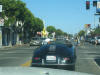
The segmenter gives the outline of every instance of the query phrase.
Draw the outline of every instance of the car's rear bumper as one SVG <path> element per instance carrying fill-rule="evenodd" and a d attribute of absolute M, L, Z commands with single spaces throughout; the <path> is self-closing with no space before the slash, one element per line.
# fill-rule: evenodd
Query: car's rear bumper
<path fill-rule="evenodd" d="M 32 63 L 32 65 L 30 66 L 35 67 L 47 67 L 60 68 L 70 68 L 75 67 L 75 63 L 67 64 L 40 64 Z"/>

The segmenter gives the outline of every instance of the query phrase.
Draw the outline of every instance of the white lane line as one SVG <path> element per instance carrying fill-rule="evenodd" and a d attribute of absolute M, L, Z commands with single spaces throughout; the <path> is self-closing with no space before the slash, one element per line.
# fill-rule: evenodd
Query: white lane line
<path fill-rule="evenodd" d="M 93 54 L 91 53 L 100 54 L 100 52 L 79 52 L 82 53 L 86 53 L 86 54 L 88 53 Z"/>
<path fill-rule="evenodd" d="M 20 57 L 2 57 L 4 58 L 0 58 L 0 60 L 11 59 L 23 59 Z"/>
<path fill-rule="evenodd" d="M 6 55 L 4 53 L 2 54 L 0 54 L 1 55 Z"/>
<path fill-rule="evenodd" d="M 11 50 L 9 49 L 13 50 L 14 49 L 14 50 L 19 49 L 17 50 L 22 49 L 24 50 L 29 49 L 34 49 L 38 47 L 31 47 L 27 48 L 23 47 L 25 48 L 6 48 L 0 50 L 0 51 L 7 50 Z"/>
<path fill-rule="evenodd" d="M 93 59 L 94 61 L 94 58 L 77 58 L 80 59 Z M 96 59 L 100 59 L 100 58 L 96 58 Z"/>
<path fill-rule="evenodd" d="M 84 58 L 80 58 L 78 59 L 85 60 L 89 60 L 90 59 L 91 60 L 92 59 L 93 63 L 95 64 L 98 69 L 100 69 L 100 67 L 94 60 L 94 58 Z M 97 59 L 99 59 L 98 57 Z"/>
<path fill-rule="evenodd" d="M 80 48 L 87 48 L 85 46 L 81 46 Z"/>
<path fill-rule="evenodd" d="M 93 58 L 79 58 L 78 59 L 82 60 L 85 59 L 83 60 L 88 59 L 95 59 Z"/>
<path fill-rule="evenodd" d="M 7 53 L 17 53 L 15 52 L 4 52 Z"/>
<path fill-rule="evenodd" d="M 96 55 L 88 54 L 83 55 L 86 56 L 89 58 L 89 57 L 94 58 L 99 57 L 100 59 L 100 55 L 98 54 Z M 82 53 L 81 52 L 81 54 L 82 54 Z"/>
<path fill-rule="evenodd" d="M 100 68 L 100 67 L 93 59 L 93 63 L 98 67 L 99 70 Z"/>

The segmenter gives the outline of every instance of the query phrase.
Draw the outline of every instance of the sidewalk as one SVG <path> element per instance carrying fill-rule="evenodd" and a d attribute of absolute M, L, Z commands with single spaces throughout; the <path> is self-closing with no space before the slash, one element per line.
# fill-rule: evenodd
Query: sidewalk
<path fill-rule="evenodd" d="M 14 48 L 24 46 L 28 46 L 28 44 L 21 44 L 23 45 L 19 45 L 7 46 L 2 46 L 0 49 L 0 50 L 10 48 Z"/>

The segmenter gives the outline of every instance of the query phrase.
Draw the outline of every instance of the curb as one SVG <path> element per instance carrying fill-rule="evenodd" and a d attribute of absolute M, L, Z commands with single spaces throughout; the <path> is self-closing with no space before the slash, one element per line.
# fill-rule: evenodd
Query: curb
<path fill-rule="evenodd" d="M 21 44 L 23 45 L 19 45 L 9 46 L 2 46 L 0 49 L 1 50 L 2 49 L 13 48 L 25 46 L 28 46 L 28 44 Z"/>

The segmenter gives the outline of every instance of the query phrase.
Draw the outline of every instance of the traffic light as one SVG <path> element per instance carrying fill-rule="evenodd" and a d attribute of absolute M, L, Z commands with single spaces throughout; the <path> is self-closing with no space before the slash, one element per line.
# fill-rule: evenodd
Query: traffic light
<path fill-rule="evenodd" d="M 97 7 L 97 0 L 96 0 L 94 1 L 93 2 L 93 7 Z"/>
<path fill-rule="evenodd" d="M 90 1 L 86 1 L 86 8 L 87 10 L 90 9 Z"/>
<path fill-rule="evenodd" d="M 90 27 L 90 24 L 87 24 L 88 28 Z"/>
<path fill-rule="evenodd" d="M 99 2 L 98 0 L 97 5 L 96 13 L 99 13 L 100 15 L 100 0 Z"/>

